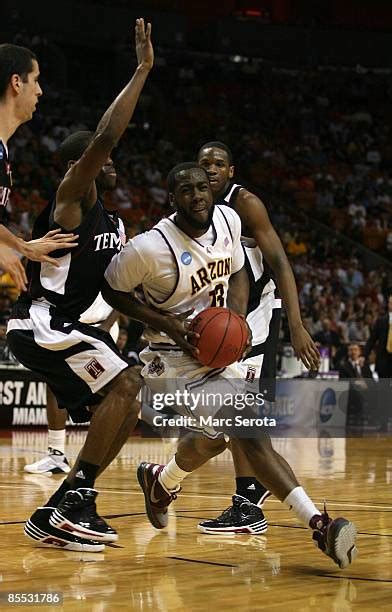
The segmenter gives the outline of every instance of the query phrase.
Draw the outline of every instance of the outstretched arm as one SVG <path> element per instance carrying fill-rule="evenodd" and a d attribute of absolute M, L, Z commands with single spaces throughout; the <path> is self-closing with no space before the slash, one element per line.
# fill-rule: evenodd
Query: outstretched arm
<path fill-rule="evenodd" d="M 240 216 L 244 226 L 248 228 L 252 236 L 256 241 L 263 255 L 275 274 L 278 286 L 287 314 L 290 330 L 291 341 L 296 354 L 308 369 L 318 369 L 320 362 L 320 357 L 316 346 L 303 324 L 301 317 L 297 290 L 293 272 L 280 240 L 270 221 L 266 208 L 259 198 L 250 192 L 243 190 L 238 194 L 236 210 Z"/>
<path fill-rule="evenodd" d="M 65 176 L 58 190 L 56 198 L 55 221 L 67 230 L 71 230 L 79 226 L 82 220 L 81 200 L 83 200 L 87 209 L 95 203 L 96 197 L 95 179 L 110 155 L 111 152 L 127 127 L 132 116 L 147 77 L 153 65 L 154 57 L 153 48 L 151 42 L 151 24 L 144 25 L 144 19 L 137 19 L 135 28 L 136 50 L 138 65 L 132 78 L 103 115 L 98 125 L 92 140 L 80 159 L 73 164 Z"/>

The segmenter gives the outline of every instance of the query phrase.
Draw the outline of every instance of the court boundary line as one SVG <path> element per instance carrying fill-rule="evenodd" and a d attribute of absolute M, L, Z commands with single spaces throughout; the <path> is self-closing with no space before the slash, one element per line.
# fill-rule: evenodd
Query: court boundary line
<path fill-rule="evenodd" d="M 240 567 L 239 565 L 235 565 L 229 564 L 224 563 L 214 562 L 203 560 L 192 559 L 174 556 L 170 556 L 165 558 L 170 559 L 182 561 L 194 563 L 205 564 L 211 565 L 218 566 L 233 568 Z"/>

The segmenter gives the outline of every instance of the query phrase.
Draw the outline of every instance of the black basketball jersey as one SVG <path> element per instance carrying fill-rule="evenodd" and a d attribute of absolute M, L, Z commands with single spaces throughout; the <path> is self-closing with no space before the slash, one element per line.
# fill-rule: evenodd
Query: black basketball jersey
<path fill-rule="evenodd" d="M 99 199 L 88 212 L 80 226 L 72 231 L 78 236 L 78 247 L 51 253 L 57 259 L 60 264 L 58 268 L 49 263 L 28 262 L 27 271 L 29 287 L 28 292 L 22 296 L 22 300 L 30 299 L 46 301 L 56 307 L 56 312 L 73 319 L 79 319 L 80 315 L 94 302 L 102 286 L 105 271 L 110 261 L 115 254 L 122 249 L 125 241 L 125 234 L 119 228 L 119 221 L 116 215 L 108 213 Z M 33 229 L 33 238 L 42 237 L 49 229 L 55 229 L 60 226 L 53 221 L 54 202 L 52 201 L 36 219 Z"/>
<path fill-rule="evenodd" d="M 242 240 L 245 254 L 245 265 L 249 279 L 249 297 L 247 314 L 251 313 L 259 306 L 262 295 L 274 289 L 275 285 L 272 274 L 272 270 L 264 260 L 261 251 L 256 243 L 252 243 L 253 239 L 243 236 Z M 239 191 L 245 187 L 231 182 L 224 194 L 214 202 L 217 204 L 225 204 L 236 210 L 236 202 Z"/>
<path fill-rule="evenodd" d="M 3 216 L 4 210 L 7 205 L 9 199 L 12 183 L 11 167 L 8 158 L 8 154 L 7 149 L 3 142 L 0 139 L 0 220 Z"/>

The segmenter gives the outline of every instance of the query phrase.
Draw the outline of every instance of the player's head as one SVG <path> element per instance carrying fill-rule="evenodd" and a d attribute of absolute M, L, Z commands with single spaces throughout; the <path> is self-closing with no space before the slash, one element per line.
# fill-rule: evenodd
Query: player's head
<path fill-rule="evenodd" d="M 170 204 L 176 210 L 178 221 L 182 222 L 191 231 L 207 230 L 211 223 L 213 212 L 213 197 L 207 173 L 194 162 L 189 162 L 176 165 L 168 174 L 167 180 Z"/>
<path fill-rule="evenodd" d="M 206 170 L 210 181 L 212 191 L 215 197 L 221 195 L 225 190 L 234 174 L 234 170 L 232 154 L 228 146 L 221 142 L 217 141 L 212 141 L 204 144 L 199 150 L 197 158 L 199 165 Z"/>
<path fill-rule="evenodd" d="M 15 116 L 20 124 L 31 119 L 42 91 L 38 81 L 39 75 L 39 67 L 37 59 L 34 53 L 27 48 L 11 44 L 2 44 L 0 47 L 0 101 L 5 101 L 12 100 Z"/>
<path fill-rule="evenodd" d="M 59 151 L 59 156 L 65 172 L 77 161 L 80 159 L 92 140 L 94 135 L 93 131 L 79 131 L 70 135 L 60 144 Z M 117 177 L 115 168 L 111 157 L 109 157 L 99 173 L 96 179 L 97 188 L 100 193 L 113 190 L 116 186 Z"/>

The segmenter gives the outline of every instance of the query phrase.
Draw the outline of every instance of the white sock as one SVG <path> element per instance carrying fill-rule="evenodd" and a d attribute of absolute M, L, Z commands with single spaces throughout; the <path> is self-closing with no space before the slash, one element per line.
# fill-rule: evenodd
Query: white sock
<path fill-rule="evenodd" d="M 65 450 L 66 429 L 60 430 L 52 430 L 48 429 L 48 447 L 58 450 L 64 454 Z"/>
<path fill-rule="evenodd" d="M 169 492 L 178 489 L 181 482 L 187 476 L 191 473 L 183 470 L 178 466 L 174 456 L 170 461 L 165 467 L 159 475 L 158 480 L 164 489 Z"/>
<path fill-rule="evenodd" d="M 321 513 L 314 504 L 302 487 L 298 486 L 291 491 L 284 500 L 284 502 L 289 508 L 293 510 L 297 517 L 308 527 L 310 519 L 315 515 L 320 515 Z"/>

